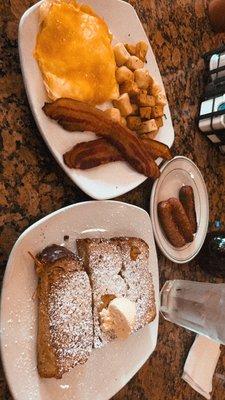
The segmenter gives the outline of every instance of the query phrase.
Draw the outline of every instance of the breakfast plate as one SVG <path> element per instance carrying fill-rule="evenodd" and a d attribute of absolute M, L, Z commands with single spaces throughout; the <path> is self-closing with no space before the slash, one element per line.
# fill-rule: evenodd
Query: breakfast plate
<path fill-rule="evenodd" d="M 157 343 L 159 299 L 159 283 L 157 258 L 150 217 L 146 212 L 135 206 L 113 201 L 92 201 L 65 207 L 45 217 L 27 229 L 16 242 L 9 258 L 4 278 L 1 302 L 1 348 L 3 364 L 10 390 L 15 400 L 43 400 L 57 399 L 64 400 L 90 400 L 94 399 L 105 400 L 110 398 L 128 382 L 153 352 Z M 34 295 L 37 284 L 37 280 L 33 262 L 27 251 L 35 254 L 51 243 L 65 244 L 69 249 L 74 250 L 75 239 L 86 237 L 112 237 L 115 236 L 134 236 L 139 237 L 146 241 L 150 249 L 150 263 L 155 293 L 157 316 L 152 323 L 123 341 L 117 340 L 98 350 L 94 350 L 86 364 L 76 367 L 60 379 L 41 379 L 38 374 L 36 364 L 37 302 Z"/>
<path fill-rule="evenodd" d="M 39 8 L 41 1 L 29 9 L 25 13 L 21 19 L 19 27 L 19 49 L 21 66 L 25 87 L 32 112 L 38 127 L 48 147 L 59 164 L 76 185 L 78 185 L 82 190 L 95 199 L 109 199 L 123 194 L 131 190 L 136 187 L 147 178 L 133 169 L 123 161 L 118 161 L 87 170 L 73 169 L 68 168 L 63 161 L 63 154 L 78 142 L 91 140 L 95 138 L 95 134 L 88 132 L 81 133 L 79 132 L 74 133 L 65 131 L 54 121 L 49 119 L 42 110 L 42 108 L 47 99 L 46 93 L 44 88 L 42 76 L 37 63 L 33 56 L 36 39 L 39 28 Z M 149 50 L 147 54 L 147 63 L 146 67 L 159 84 L 163 89 L 163 82 L 152 50 L 140 21 L 133 7 L 129 4 L 120 0 L 98 0 L 89 0 L 81 2 L 93 7 L 96 12 L 104 18 L 115 38 L 114 43 L 118 41 L 132 43 L 142 40 L 149 44 Z M 169 107 L 167 104 L 164 109 L 164 125 L 160 129 L 156 139 L 171 147 L 174 140 L 174 134 Z M 157 162 L 158 164 L 162 161 L 158 158 Z"/>
<path fill-rule="evenodd" d="M 150 211 L 155 239 L 159 247 L 166 257 L 177 263 L 184 263 L 188 262 L 194 258 L 200 250 L 204 242 L 208 227 L 209 215 L 209 206 L 207 189 L 202 175 L 196 165 L 188 158 L 181 156 L 177 156 L 164 164 L 161 168 L 161 174 L 159 179 L 154 184 L 152 190 L 150 202 Z M 194 196 L 197 224 L 197 231 L 195 234 L 193 241 L 180 248 L 176 247 L 169 243 L 162 229 L 158 216 L 157 207 L 158 203 L 172 197 L 178 197 L 179 189 L 185 185 L 191 186 L 193 190 Z"/>

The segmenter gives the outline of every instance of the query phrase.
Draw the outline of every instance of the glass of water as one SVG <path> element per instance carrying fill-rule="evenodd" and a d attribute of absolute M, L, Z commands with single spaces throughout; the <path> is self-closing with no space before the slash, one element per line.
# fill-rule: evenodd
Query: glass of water
<path fill-rule="evenodd" d="M 225 284 L 217 284 L 196 282 L 181 280 L 172 280 L 166 282 L 161 290 L 160 296 L 161 298 L 161 306 L 160 310 L 165 319 L 193 331 L 200 334 L 207 336 L 225 345 Z"/>

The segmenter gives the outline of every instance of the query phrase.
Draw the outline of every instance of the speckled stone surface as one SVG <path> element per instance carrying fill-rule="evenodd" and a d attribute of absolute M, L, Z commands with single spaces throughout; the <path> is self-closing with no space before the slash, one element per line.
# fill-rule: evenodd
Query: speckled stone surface
<path fill-rule="evenodd" d="M 37 130 L 28 105 L 20 69 L 17 45 L 17 29 L 20 16 L 34 2 L 26 0 L 0 0 L 0 125 L 1 129 L 0 146 L 0 257 L 1 264 L 0 277 L 2 279 L 9 252 L 21 232 L 38 219 L 61 207 L 88 199 L 86 195 L 73 185 L 56 163 L 50 154 Z M 219 219 L 225 224 L 224 206 L 225 202 L 225 158 L 205 140 L 196 128 L 195 118 L 197 113 L 199 99 L 203 89 L 203 72 L 204 66 L 201 57 L 203 53 L 220 45 L 225 39 L 225 35 L 215 35 L 210 28 L 207 16 L 207 1 L 199 0 L 131 0 L 147 32 L 162 74 L 171 110 L 175 131 L 174 154 L 181 154 L 189 157 L 197 164 L 204 176 L 208 188 L 210 204 L 210 228 L 212 231 L 214 219 Z M 194 338 L 193 334 L 161 319 L 160 323 L 158 344 L 155 352 L 135 376 L 113 399 L 118 400 L 198 400 L 203 399 L 181 379 L 184 362 Z M 160 286 L 167 279 L 179 278 L 203 281 L 213 280 L 199 269 L 196 261 L 180 266 L 168 261 L 159 252 Z M 223 348 L 213 381 L 213 400 L 225 400 L 225 352 Z M 137 205 L 148 210 L 151 182 L 147 181 L 138 188 L 120 198 L 120 200 Z M 0 399 L 12 399 L 8 390 L 2 369 L 0 372 Z"/>

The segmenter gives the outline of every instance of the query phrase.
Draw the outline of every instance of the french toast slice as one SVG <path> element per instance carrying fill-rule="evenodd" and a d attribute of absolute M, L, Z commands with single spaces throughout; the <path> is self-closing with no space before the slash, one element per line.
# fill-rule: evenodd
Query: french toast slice
<path fill-rule="evenodd" d="M 37 346 L 37 364 L 39 375 L 45 378 L 61 378 L 63 374 L 71 369 L 78 364 L 82 364 L 86 362 L 92 349 L 93 343 L 92 299 L 90 282 L 87 273 L 83 270 L 83 265 L 73 253 L 62 246 L 52 245 L 46 248 L 35 257 L 35 267 L 38 278 L 37 297 L 38 295 L 38 323 Z"/>
<path fill-rule="evenodd" d="M 103 307 L 108 306 L 107 302 L 114 297 L 126 296 L 126 284 L 120 275 L 120 271 L 122 267 L 122 257 L 120 249 L 116 242 L 106 239 L 81 239 L 77 241 L 77 248 L 79 257 L 81 257 L 85 268 L 89 275 L 92 287 L 93 299 L 93 312 L 94 334 L 94 348 L 98 348 L 115 339 L 115 335 L 113 331 L 107 332 L 102 332 L 100 325 L 100 318 L 99 314 Z"/>
<path fill-rule="evenodd" d="M 93 297 L 94 340 L 94 347 L 98 348 L 115 339 L 115 335 L 113 331 L 105 332 L 101 329 L 100 320 L 100 312 L 103 308 L 107 307 L 109 302 L 116 297 L 125 297 L 136 303 L 136 321 L 134 331 L 138 330 L 153 320 L 156 314 L 154 291 L 151 274 L 149 268 L 149 249 L 147 244 L 141 239 L 137 238 L 119 237 L 108 239 L 81 239 L 77 240 L 77 248 L 79 257 L 83 260 L 85 268 L 89 275 L 92 287 Z"/>
<path fill-rule="evenodd" d="M 136 303 L 136 321 L 134 329 L 136 331 L 153 321 L 156 315 L 155 298 L 154 289 L 151 272 L 150 273 L 149 256 L 149 247 L 145 241 L 139 238 L 132 237 L 128 238 L 119 237 L 114 239 L 121 249 L 122 259 L 122 264 L 121 275 L 126 283 L 127 289 L 127 298 Z"/>

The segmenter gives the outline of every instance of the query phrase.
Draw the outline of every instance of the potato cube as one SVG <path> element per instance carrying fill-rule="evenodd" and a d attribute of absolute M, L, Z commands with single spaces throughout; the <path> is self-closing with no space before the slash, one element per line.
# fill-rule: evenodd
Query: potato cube
<path fill-rule="evenodd" d="M 147 95 L 147 100 L 148 106 L 153 107 L 155 106 L 155 97 L 151 95 Z"/>
<path fill-rule="evenodd" d="M 146 102 L 147 94 L 147 90 L 140 90 L 137 96 L 137 101 L 138 105 L 142 106 L 144 102 L 145 103 Z"/>
<path fill-rule="evenodd" d="M 166 97 L 164 93 L 163 92 L 162 90 L 161 92 L 160 92 L 155 96 L 156 100 L 156 104 L 163 105 L 164 107 L 167 103 Z"/>
<path fill-rule="evenodd" d="M 129 58 L 126 62 L 126 66 L 133 71 L 137 69 L 143 68 L 144 65 L 143 61 L 138 58 L 139 57 L 133 56 L 129 56 Z"/>
<path fill-rule="evenodd" d="M 125 117 L 131 114 L 132 112 L 132 105 L 131 105 L 129 96 L 127 93 L 123 93 L 118 99 L 113 100 L 113 106 L 119 109 L 122 116 Z"/>
<path fill-rule="evenodd" d="M 134 103 L 131 103 L 132 107 L 132 115 L 138 115 L 138 105 Z"/>
<path fill-rule="evenodd" d="M 131 116 L 131 115 L 127 117 L 127 125 L 129 129 L 134 130 L 138 130 L 140 128 L 141 124 L 141 118 L 137 116 Z"/>
<path fill-rule="evenodd" d="M 136 44 L 125 44 L 125 47 L 130 54 L 132 55 L 136 55 Z"/>
<path fill-rule="evenodd" d="M 116 122 L 120 122 L 121 118 L 120 112 L 119 109 L 115 108 L 111 108 L 104 111 L 104 113 L 111 119 Z"/>
<path fill-rule="evenodd" d="M 123 44 L 124 43 L 118 43 L 113 47 L 115 59 L 117 66 L 120 66 L 126 63 L 130 57 L 130 55 Z"/>
<path fill-rule="evenodd" d="M 156 81 L 153 81 L 152 87 L 151 89 L 152 95 L 157 96 L 161 91 L 162 90 L 159 84 L 158 85 Z"/>
<path fill-rule="evenodd" d="M 154 81 L 151 75 L 150 77 L 148 91 L 149 93 L 150 91 L 153 96 L 152 89 L 152 88 Z"/>
<path fill-rule="evenodd" d="M 139 129 L 139 133 L 141 133 L 142 134 L 151 132 L 157 130 L 157 126 L 155 121 L 156 120 L 152 119 L 141 123 L 141 127 Z"/>
<path fill-rule="evenodd" d="M 155 121 L 158 128 L 162 127 L 163 125 L 163 121 L 162 117 L 157 117 L 159 118 L 155 118 Z"/>
<path fill-rule="evenodd" d="M 164 92 L 161 86 L 155 81 L 154 80 L 151 88 L 151 92 L 153 96 L 154 95 L 156 99 L 156 104 L 165 105 L 167 104 L 167 100 Z"/>
<path fill-rule="evenodd" d="M 147 95 L 147 90 L 145 89 L 141 89 L 139 93 L 145 95 Z"/>
<path fill-rule="evenodd" d="M 126 118 L 122 117 L 121 116 L 120 123 L 122 126 L 127 126 L 127 122 Z"/>
<path fill-rule="evenodd" d="M 141 138 L 146 138 L 155 139 L 156 136 L 158 132 L 158 130 L 153 131 L 142 135 L 141 134 Z"/>
<path fill-rule="evenodd" d="M 135 55 L 139 58 L 144 62 L 146 62 L 146 57 L 148 49 L 148 44 L 146 42 L 142 41 L 141 41 L 136 44 Z"/>
<path fill-rule="evenodd" d="M 120 94 L 127 93 L 130 95 L 128 96 L 134 96 L 138 94 L 139 93 L 139 89 L 136 83 L 137 82 L 131 81 L 125 81 L 120 87 Z"/>
<path fill-rule="evenodd" d="M 134 78 L 133 72 L 125 66 L 120 66 L 122 67 L 117 68 L 116 73 L 115 72 L 116 79 L 119 84 L 124 83 L 122 82 L 133 80 Z"/>
<path fill-rule="evenodd" d="M 134 79 L 140 89 L 147 89 L 149 87 L 151 78 L 150 77 L 149 72 L 144 68 L 139 68 L 141 69 L 136 69 L 134 72 Z"/>
<path fill-rule="evenodd" d="M 140 114 L 141 118 L 146 119 L 150 119 L 151 117 L 151 109 L 153 108 L 149 107 L 140 107 Z"/>
<path fill-rule="evenodd" d="M 152 110 L 152 116 L 153 118 L 162 117 L 164 113 L 163 110 L 164 107 L 161 105 L 155 105 Z"/>
<path fill-rule="evenodd" d="M 144 62 L 146 61 L 146 56 L 148 48 L 148 44 L 143 41 L 141 41 L 134 44 L 125 44 L 125 47 L 130 54 L 136 56 Z"/>
<path fill-rule="evenodd" d="M 154 107 L 155 105 L 155 98 L 153 96 L 149 95 L 147 95 L 143 89 L 137 96 L 137 100 L 139 105 L 142 106 Z"/>

